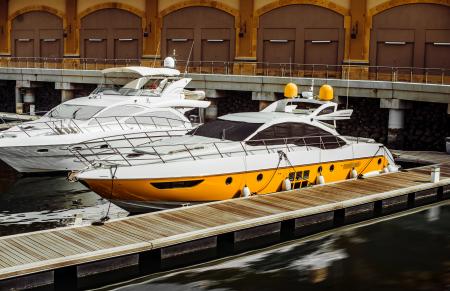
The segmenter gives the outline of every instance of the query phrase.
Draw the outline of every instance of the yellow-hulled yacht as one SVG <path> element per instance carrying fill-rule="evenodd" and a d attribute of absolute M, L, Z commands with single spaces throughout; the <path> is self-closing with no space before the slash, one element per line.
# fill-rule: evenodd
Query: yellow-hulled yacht
<path fill-rule="evenodd" d="M 87 168 L 76 174 L 77 179 L 103 197 L 132 212 L 137 212 L 168 208 L 190 204 L 227 199 L 251 195 L 265 194 L 283 190 L 296 189 L 331 182 L 399 170 L 386 146 L 369 139 L 340 136 L 336 130 L 336 120 L 349 119 L 353 110 L 338 110 L 336 103 L 332 102 L 333 90 L 328 84 L 321 87 L 319 97 L 315 99 L 297 98 L 297 87 L 293 84 L 287 84 L 284 95 L 292 98 L 276 101 L 260 112 L 235 113 L 222 116 L 215 121 L 204 124 L 184 136 L 159 140 L 140 141 L 139 145 L 109 149 Z M 78 155 L 91 151 L 88 144 L 84 144 Z M 91 147 L 95 147 L 97 143 L 93 141 Z"/>

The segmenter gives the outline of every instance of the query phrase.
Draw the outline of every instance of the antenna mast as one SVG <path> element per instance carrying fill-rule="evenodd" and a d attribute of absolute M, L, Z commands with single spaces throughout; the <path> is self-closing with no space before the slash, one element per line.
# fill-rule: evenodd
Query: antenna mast
<path fill-rule="evenodd" d="M 194 40 L 193 40 L 190 50 L 187 62 L 186 63 L 185 69 L 184 71 L 184 75 L 188 74 L 187 73 L 187 70 L 189 63 L 193 48 L 194 44 Z"/>
<path fill-rule="evenodd" d="M 160 40 L 158 43 L 157 50 L 154 57 L 153 67 L 155 67 L 156 63 L 156 58 L 157 60 L 158 53 L 160 49 Z"/>

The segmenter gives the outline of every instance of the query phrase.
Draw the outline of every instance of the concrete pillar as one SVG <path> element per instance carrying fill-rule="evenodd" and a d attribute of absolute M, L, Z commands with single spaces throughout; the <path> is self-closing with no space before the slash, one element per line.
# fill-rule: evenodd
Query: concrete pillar
<path fill-rule="evenodd" d="M 209 99 L 210 103 L 211 102 L 210 106 L 205 109 L 205 121 L 208 121 L 217 119 L 218 113 L 218 104 L 217 99 Z"/>
<path fill-rule="evenodd" d="M 74 98 L 74 90 L 77 89 L 77 85 L 76 87 L 74 84 L 66 82 L 55 82 L 55 89 L 57 90 L 61 90 L 61 103 L 69 100 Z"/>
<path fill-rule="evenodd" d="M 387 138 L 387 145 L 392 148 L 402 148 L 404 140 L 402 134 L 405 126 L 405 111 L 411 107 L 411 104 L 401 100 L 395 99 L 380 99 L 380 108 L 385 108 L 389 109 L 388 129 Z"/>
<path fill-rule="evenodd" d="M 391 109 L 393 108 L 389 109 L 388 131 L 387 142 L 390 147 L 392 147 L 397 148 L 402 146 L 403 144 L 403 139 L 401 134 L 404 127 L 404 120 L 405 110 L 401 109 Z"/>
<path fill-rule="evenodd" d="M 34 92 L 32 88 L 27 88 L 24 95 L 23 100 L 24 106 L 23 104 L 24 113 L 29 113 L 30 115 L 34 115 L 35 113 L 35 96 Z"/>
<path fill-rule="evenodd" d="M 23 99 L 20 90 L 20 88 L 16 87 L 15 88 L 15 99 L 16 113 L 18 114 L 22 114 L 23 112 Z"/>
<path fill-rule="evenodd" d="M 252 92 L 252 100 L 265 101 L 269 101 L 274 102 L 272 101 L 277 101 L 276 94 L 273 92 Z"/>
<path fill-rule="evenodd" d="M 74 98 L 74 91 L 72 90 L 61 90 L 61 103 L 65 102 Z"/>

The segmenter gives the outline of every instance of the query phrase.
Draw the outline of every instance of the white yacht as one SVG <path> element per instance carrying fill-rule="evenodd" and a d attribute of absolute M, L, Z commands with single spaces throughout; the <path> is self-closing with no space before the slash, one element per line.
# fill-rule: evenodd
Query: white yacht
<path fill-rule="evenodd" d="M 398 169 L 392 156 L 387 148 L 373 140 L 365 138 L 356 138 L 339 135 L 335 127 L 336 120 L 350 119 L 353 110 L 338 110 L 336 103 L 332 102 L 332 87 L 321 87 L 320 99 L 299 98 L 279 100 L 260 112 L 249 112 L 224 115 L 215 121 L 204 124 L 185 135 L 156 141 L 150 140 L 146 143 L 141 140 L 138 146 L 114 147 L 107 149 L 88 167 L 75 175 L 78 180 L 103 197 L 131 212 L 138 212 L 253 195 L 266 194 L 282 190 L 296 189 L 316 184 L 320 184 L 393 171 Z M 97 140 L 73 150 L 81 155 L 98 150 L 101 144 Z M 120 140 L 111 140 L 112 145 Z"/>
<path fill-rule="evenodd" d="M 180 71 L 170 68 L 125 67 L 102 70 L 105 76 L 119 80 L 124 78 L 139 77 L 128 83 L 118 90 L 101 87 L 86 97 L 72 99 L 57 106 L 37 120 L 23 123 L 0 133 L 0 159 L 15 169 L 20 172 L 43 172 L 77 170 L 82 168 L 83 164 L 68 150 L 69 146 L 97 138 L 103 138 L 125 134 L 137 134 L 145 132 L 146 135 L 159 136 L 163 137 L 183 134 L 192 128 L 191 122 L 185 115 L 189 110 L 210 106 L 208 101 L 198 100 L 204 98 L 204 91 L 188 91 L 184 89 L 191 79 L 180 77 Z"/>

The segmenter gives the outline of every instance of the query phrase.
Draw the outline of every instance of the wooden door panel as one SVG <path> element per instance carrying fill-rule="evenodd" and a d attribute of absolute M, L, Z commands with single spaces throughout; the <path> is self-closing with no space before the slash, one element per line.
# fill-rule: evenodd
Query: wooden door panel
<path fill-rule="evenodd" d="M 115 39 L 114 51 L 115 49 L 115 59 L 138 59 L 139 57 L 139 44 L 138 39 L 126 38 Z"/>

